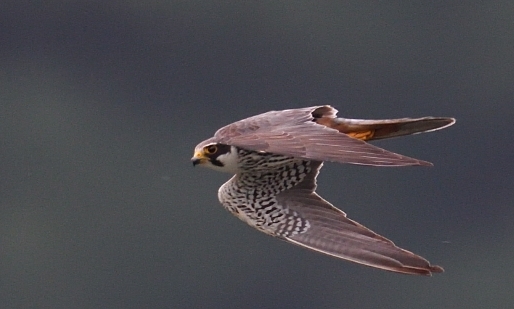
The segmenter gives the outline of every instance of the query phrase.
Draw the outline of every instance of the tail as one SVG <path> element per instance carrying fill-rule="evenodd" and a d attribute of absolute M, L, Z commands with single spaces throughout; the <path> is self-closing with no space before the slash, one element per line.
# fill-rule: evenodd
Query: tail
<path fill-rule="evenodd" d="M 457 121 L 453 118 L 445 117 L 402 118 L 398 119 L 372 120 L 337 118 L 322 117 L 314 119 L 316 123 L 335 129 L 352 137 L 366 141 L 382 139 L 434 131 L 446 128 L 452 125 Z"/>

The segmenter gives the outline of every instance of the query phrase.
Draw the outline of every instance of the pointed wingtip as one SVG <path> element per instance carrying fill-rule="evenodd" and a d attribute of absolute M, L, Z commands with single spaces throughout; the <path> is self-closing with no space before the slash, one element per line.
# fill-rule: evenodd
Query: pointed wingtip
<path fill-rule="evenodd" d="M 419 165 L 421 166 L 425 166 L 432 167 L 434 164 L 430 162 L 427 161 L 419 160 Z"/>
<path fill-rule="evenodd" d="M 455 124 L 456 122 L 456 118 L 450 117 L 427 117 L 426 119 L 428 123 L 432 125 L 433 127 L 424 131 L 420 132 L 416 132 L 419 133 L 425 133 L 432 132 L 444 129 L 449 127 Z"/>
<path fill-rule="evenodd" d="M 392 272 L 397 273 L 411 275 L 418 275 L 431 276 L 435 273 L 443 273 L 444 269 L 437 265 L 428 265 L 424 267 L 416 266 L 409 266 L 405 265 L 393 267 L 385 267 L 382 265 L 366 265 L 369 266 L 374 267 Z"/>
<path fill-rule="evenodd" d="M 431 277 L 434 273 L 443 273 L 444 269 L 441 267 L 437 265 L 430 265 L 427 267 L 408 267 L 410 266 L 394 267 L 389 268 L 383 267 L 385 268 L 378 267 L 379 268 L 393 272 L 398 273 L 410 275 L 422 275 Z M 375 266 L 371 265 L 371 267 L 377 267 Z"/>
<path fill-rule="evenodd" d="M 435 265 L 431 265 L 430 267 L 430 271 L 433 273 L 442 273 L 444 272 L 444 268 L 440 267 L 442 266 Z"/>
<path fill-rule="evenodd" d="M 450 126 L 456 123 L 456 118 L 450 117 L 447 118 L 448 122 L 447 126 Z"/>

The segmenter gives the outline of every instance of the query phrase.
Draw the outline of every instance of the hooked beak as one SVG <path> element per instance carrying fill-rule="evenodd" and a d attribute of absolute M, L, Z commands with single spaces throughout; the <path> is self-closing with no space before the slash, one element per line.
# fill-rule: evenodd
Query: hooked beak
<path fill-rule="evenodd" d="M 195 166 L 199 164 L 203 164 L 208 161 L 208 158 L 205 157 L 202 152 L 195 152 L 194 156 L 191 159 L 193 166 Z"/>

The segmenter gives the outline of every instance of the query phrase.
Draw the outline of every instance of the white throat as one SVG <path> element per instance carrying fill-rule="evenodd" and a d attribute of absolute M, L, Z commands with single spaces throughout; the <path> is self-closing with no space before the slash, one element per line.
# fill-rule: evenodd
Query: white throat
<path fill-rule="evenodd" d="M 211 164 L 209 164 L 206 166 L 217 171 L 225 172 L 235 174 L 239 172 L 238 163 L 238 151 L 236 147 L 232 146 L 231 147 L 231 151 L 228 153 L 223 154 L 217 157 L 217 160 L 221 162 L 224 166 L 218 166 Z"/>

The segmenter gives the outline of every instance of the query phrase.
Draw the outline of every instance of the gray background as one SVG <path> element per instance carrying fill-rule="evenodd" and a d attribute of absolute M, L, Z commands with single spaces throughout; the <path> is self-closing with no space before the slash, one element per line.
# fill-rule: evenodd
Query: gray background
<path fill-rule="evenodd" d="M 514 6 L 513 1 L 461 2 L 361 1 L 274 1 L 109 1 L 46 1 L 46 5 L 3 1 L 0 6 L 0 308 L 500 308 L 514 307 L 512 266 L 514 235 L 512 136 L 514 109 Z M 327 163 L 320 178 L 320 193 L 349 214 L 352 218 L 446 269 L 446 273 L 427 278 L 388 273 L 317 254 L 258 233 L 226 212 L 217 202 L 217 189 L 230 175 L 192 167 L 189 160 L 195 145 L 224 124 L 268 110 L 331 104 L 345 117 L 374 118 L 433 116 L 455 116 L 458 124 L 441 132 L 377 142 L 382 147 L 435 163 L 434 168 L 372 168 Z"/>

